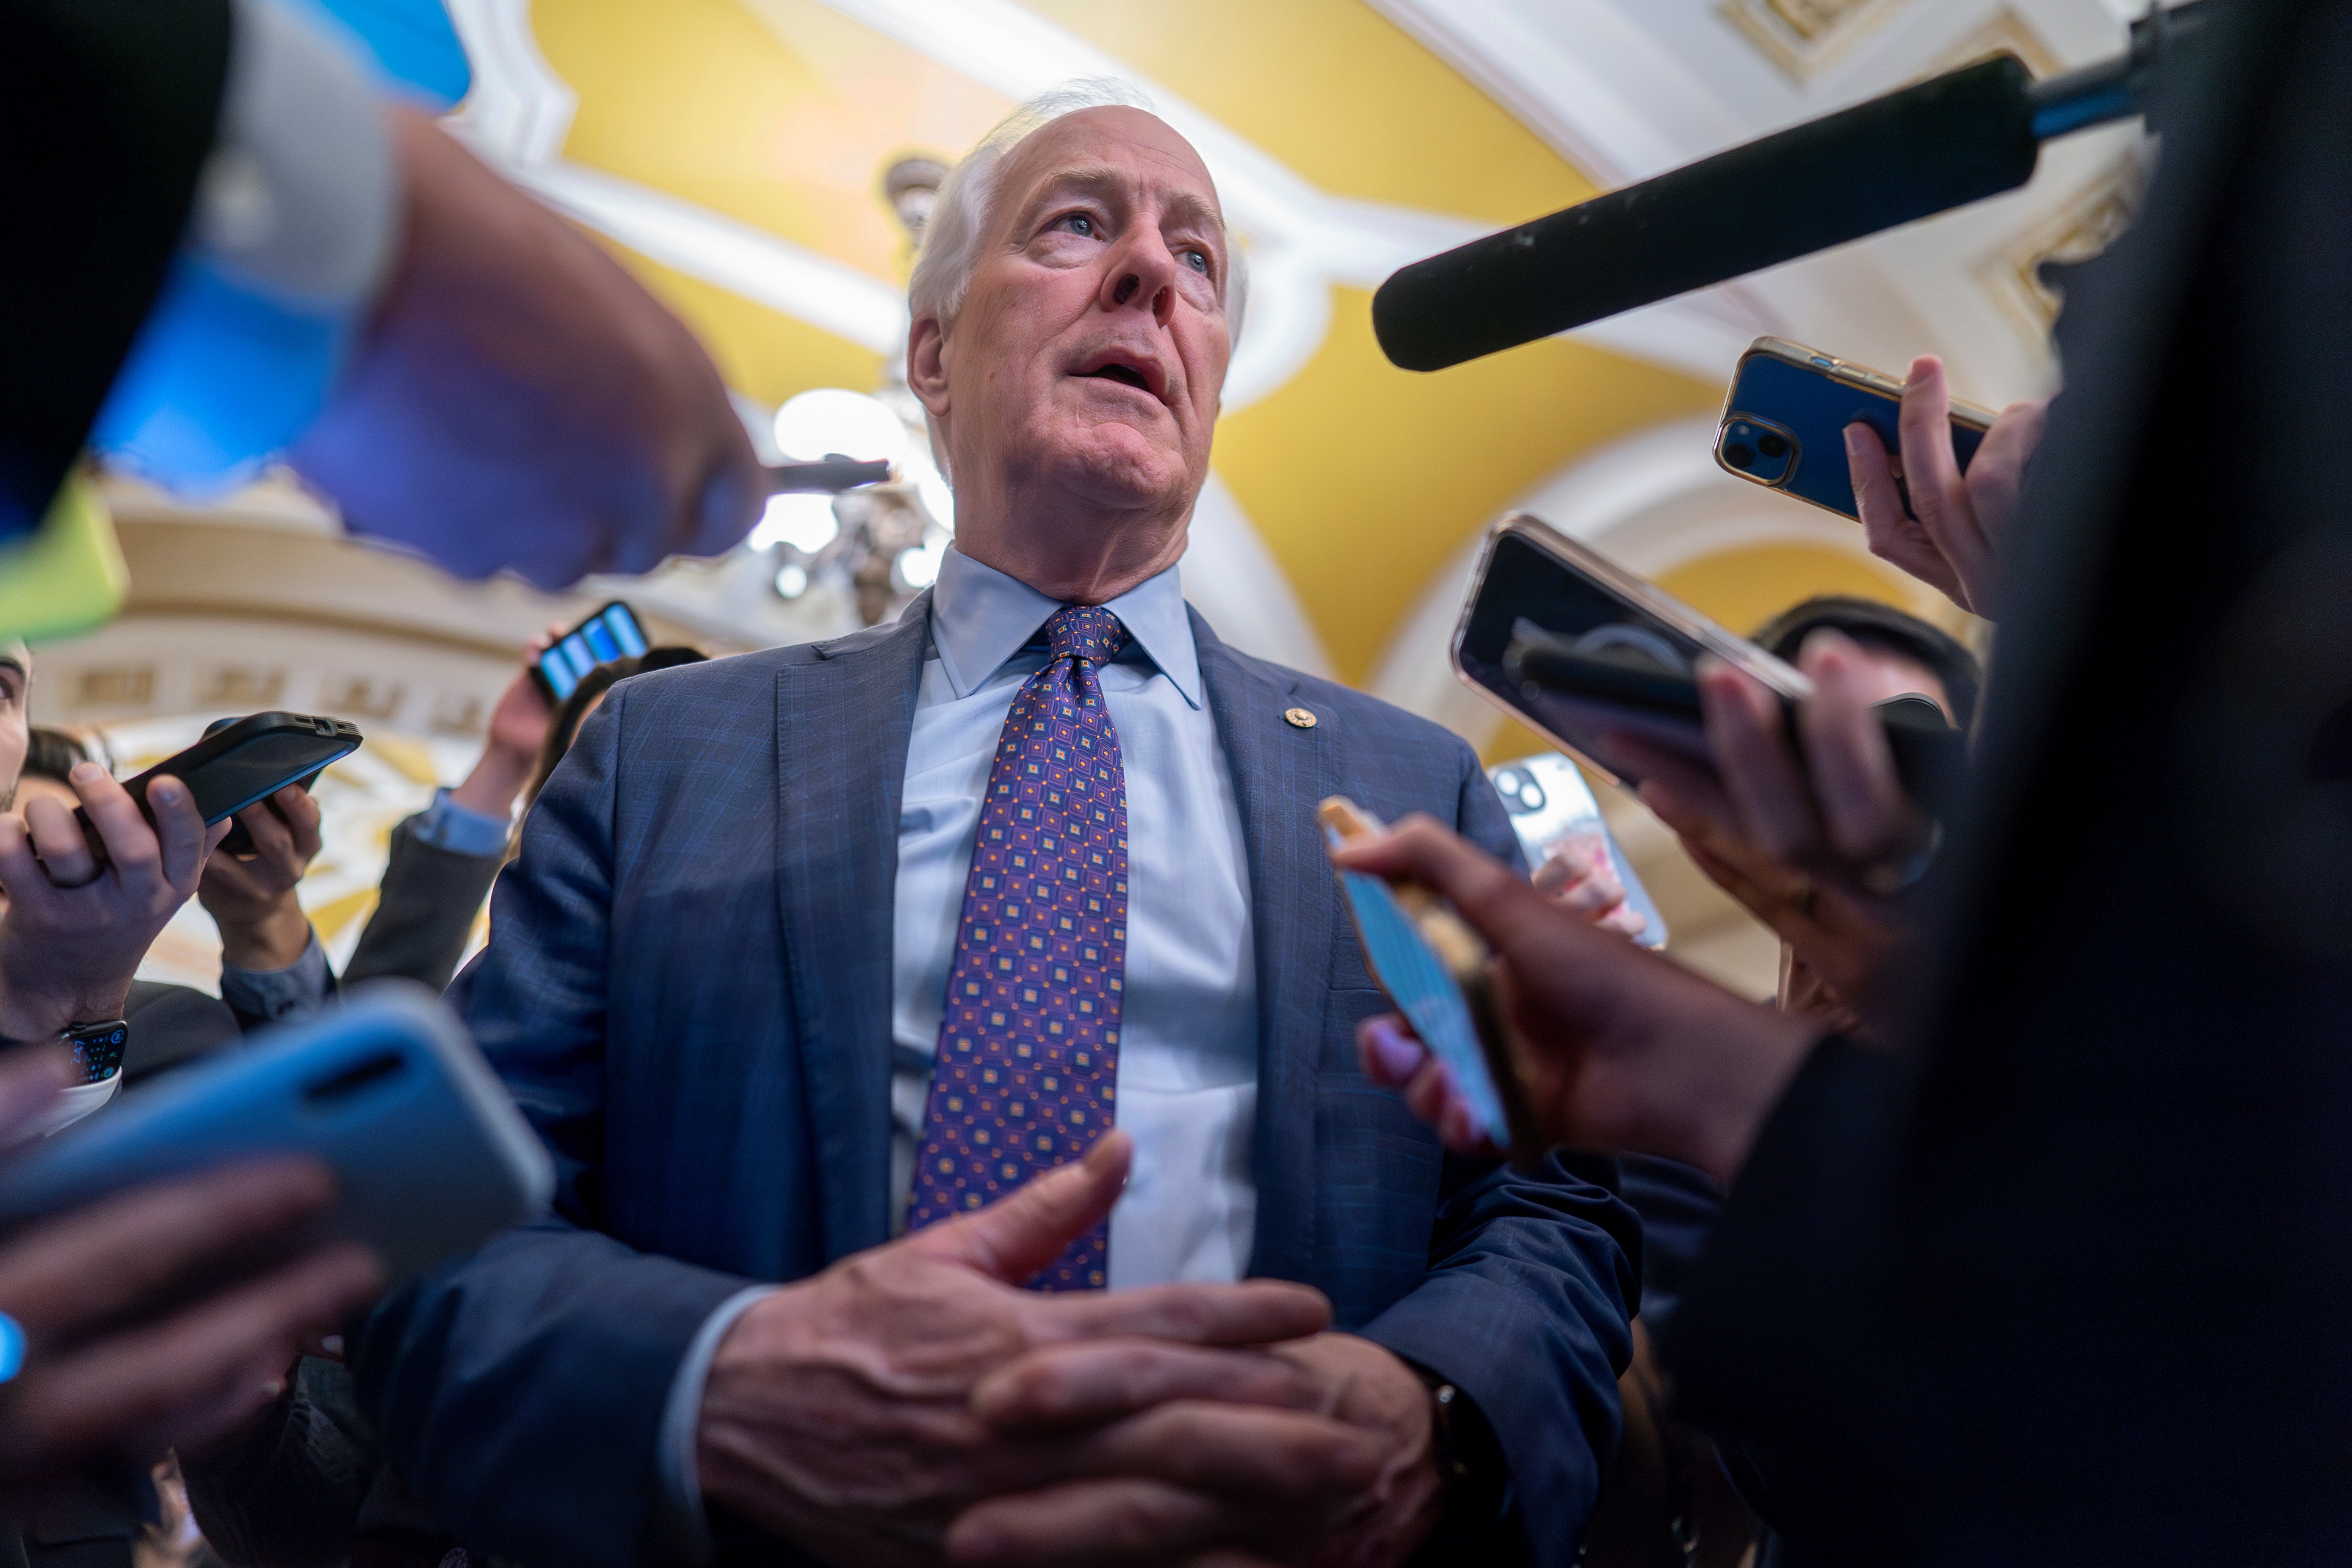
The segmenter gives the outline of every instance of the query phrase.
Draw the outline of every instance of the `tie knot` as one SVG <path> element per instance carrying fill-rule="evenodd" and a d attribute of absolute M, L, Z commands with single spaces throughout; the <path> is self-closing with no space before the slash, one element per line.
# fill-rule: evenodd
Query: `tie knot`
<path fill-rule="evenodd" d="M 1098 665 L 1113 660 L 1128 643 L 1128 633 L 1114 614 L 1104 607 L 1069 605 L 1059 610 L 1045 623 L 1051 659 L 1075 657 L 1088 659 Z"/>

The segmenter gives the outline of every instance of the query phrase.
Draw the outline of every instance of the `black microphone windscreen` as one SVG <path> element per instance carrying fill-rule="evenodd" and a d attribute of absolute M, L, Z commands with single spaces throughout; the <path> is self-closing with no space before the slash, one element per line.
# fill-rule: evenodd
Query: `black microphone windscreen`
<path fill-rule="evenodd" d="M 2003 54 L 1405 267 L 1383 282 L 1372 301 L 1375 333 L 1391 362 L 1409 370 L 1433 371 L 1745 274 L 2020 186 L 2032 175 L 2038 153 L 2026 67 Z"/>

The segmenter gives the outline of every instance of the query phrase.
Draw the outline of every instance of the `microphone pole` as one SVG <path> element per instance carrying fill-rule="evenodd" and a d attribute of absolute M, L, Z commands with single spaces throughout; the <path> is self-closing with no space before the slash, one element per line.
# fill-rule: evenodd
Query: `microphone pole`
<path fill-rule="evenodd" d="M 2036 84 L 2016 57 L 2004 54 L 1762 139 L 1401 268 L 1382 284 L 1372 300 L 1375 332 L 1390 361 L 1407 370 L 1433 371 L 1738 277 L 2019 187 L 2032 176 L 2041 142 L 2142 112 L 2159 72 L 2205 29 L 2217 0 L 2195 0 L 2133 22 L 2129 54 Z"/>

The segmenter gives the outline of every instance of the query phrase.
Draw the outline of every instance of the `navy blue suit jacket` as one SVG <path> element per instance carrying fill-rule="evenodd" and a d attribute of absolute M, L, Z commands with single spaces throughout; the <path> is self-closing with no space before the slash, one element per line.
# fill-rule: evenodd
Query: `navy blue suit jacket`
<path fill-rule="evenodd" d="M 843 638 L 661 672 L 616 685 L 530 813 L 520 858 L 497 886 L 490 945 L 457 984 L 461 1008 L 559 1168 L 555 1214 L 388 1298 L 356 1342 L 361 1394 L 408 1480 L 465 1540 L 530 1562 L 603 1568 L 658 1556 L 656 1431 L 673 1373 L 705 1317 L 749 1281 L 793 1280 L 887 1239 L 893 895 L 903 770 L 929 631 L 919 602 L 902 621 Z M 1615 1377 L 1627 1358 L 1638 1227 L 1607 1186 L 1608 1164 L 1527 1174 L 1453 1162 L 1395 1099 L 1357 1071 L 1353 1024 L 1382 1005 L 1335 891 L 1314 808 L 1341 792 L 1391 819 L 1422 810 L 1516 858 L 1506 816 L 1467 746 L 1438 728 L 1356 692 L 1233 652 L 1194 616 L 1201 667 L 1244 826 L 1261 1016 L 1254 1274 L 1305 1281 L 1330 1296 L 1338 1321 L 1457 1384 L 1490 1418 L 1509 1458 L 1536 1560 L 1568 1564 L 1619 1421 Z M 1297 706 L 1318 716 L 1311 729 L 1285 721 Z"/>

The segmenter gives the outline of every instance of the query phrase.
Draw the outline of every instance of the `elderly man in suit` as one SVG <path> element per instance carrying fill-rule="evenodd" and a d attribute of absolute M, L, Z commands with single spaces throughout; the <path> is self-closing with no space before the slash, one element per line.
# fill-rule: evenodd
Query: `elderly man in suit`
<path fill-rule="evenodd" d="M 892 626 L 620 683 L 542 795 L 496 898 L 490 946 L 458 984 L 472 1026 L 560 1164 L 556 1214 L 388 1300 L 355 1343 L 359 1385 L 408 1480 L 469 1543 L 576 1568 L 718 1552 L 721 1561 L 877 1563 L 1400 1562 L 1419 1548 L 1568 1564 L 1613 1435 L 1637 1242 L 1605 1167 L 1555 1157 L 1532 1172 L 1457 1162 L 1355 1067 L 1353 1025 L 1381 1005 L 1324 857 L 1316 803 L 1343 792 L 1388 816 L 1423 811 L 1509 856 L 1507 822 L 1468 747 L 1418 718 L 1228 648 L 1182 601 L 1176 570 L 1209 457 L 1241 288 L 1213 183 L 1192 147 L 1150 113 L 1076 94 L 1034 103 L 984 142 L 943 189 L 913 284 L 908 371 L 956 489 L 958 539 L 934 589 Z"/>

